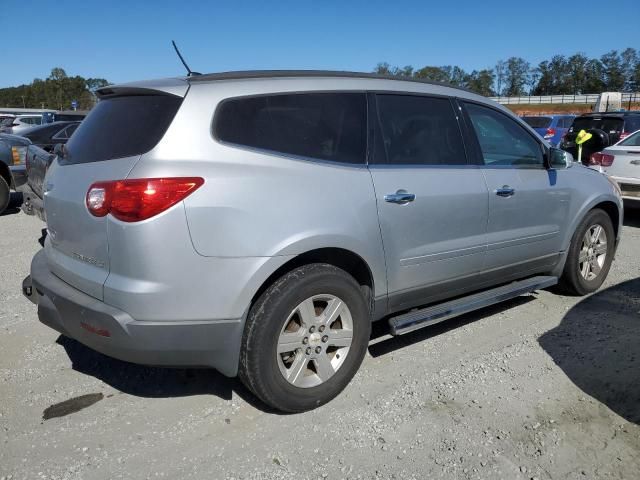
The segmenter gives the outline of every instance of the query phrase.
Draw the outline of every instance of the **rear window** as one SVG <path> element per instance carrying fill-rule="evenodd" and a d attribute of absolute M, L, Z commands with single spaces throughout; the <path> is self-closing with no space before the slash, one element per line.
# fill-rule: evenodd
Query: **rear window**
<path fill-rule="evenodd" d="M 552 119 L 549 117 L 543 117 L 529 116 L 527 117 L 522 117 L 522 120 L 526 122 L 530 126 L 533 128 L 547 128 L 550 126 Z"/>
<path fill-rule="evenodd" d="M 618 145 L 625 146 L 636 146 L 636 147 L 640 146 L 640 131 L 636 132 L 636 133 L 631 135 L 618 143 Z"/>
<path fill-rule="evenodd" d="M 81 124 L 66 145 L 65 157 L 61 163 L 66 164 L 86 163 L 139 155 L 148 152 L 160 141 L 173 119 L 183 99 L 174 95 L 157 95 L 145 95 L 114 97 L 101 100 Z"/>
<path fill-rule="evenodd" d="M 224 101 L 218 109 L 214 124 L 214 136 L 220 141 L 274 152 L 343 163 L 364 164 L 366 151 L 366 104 L 365 95 L 361 93 L 305 93 L 303 94 L 283 94 L 231 99 Z"/>
<path fill-rule="evenodd" d="M 602 130 L 607 133 L 618 133 L 622 131 L 623 125 L 623 119 L 620 117 L 576 117 L 569 131 L 571 133 L 577 133 L 581 130 L 598 129 Z"/>

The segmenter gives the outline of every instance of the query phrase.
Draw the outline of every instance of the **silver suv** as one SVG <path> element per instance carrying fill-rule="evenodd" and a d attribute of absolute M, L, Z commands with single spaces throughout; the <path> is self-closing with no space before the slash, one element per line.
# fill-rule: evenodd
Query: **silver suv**
<path fill-rule="evenodd" d="M 102 353 L 128 361 L 156 365 L 213 367 L 229 377 L 237 375 L 265 404 L 289 412 L 312 409 L 334 398 L 354 376 L 367 350 L 372 321 L 386 320 L 395 336 L 492 303 L 556 284 L 566 292 L 581 295 L 597 290 L 608 273 L 621 231 L 622 209 L 619 191 L 604 175 L 572 162 L 570 154 L 549 147 L 534 131 L 500 105 L 465 90 L 442 85 L 346 73 L 318 72 L 246 72 L 205 75 L 111 86 L 98 90 L 99 102 L 67 144 L 64 155 L 54 160 L 46 176 L 44 200 L 48 231 L 44 247 L 34 258 L 24 290 L 37 304 L 40 321 Z"/>

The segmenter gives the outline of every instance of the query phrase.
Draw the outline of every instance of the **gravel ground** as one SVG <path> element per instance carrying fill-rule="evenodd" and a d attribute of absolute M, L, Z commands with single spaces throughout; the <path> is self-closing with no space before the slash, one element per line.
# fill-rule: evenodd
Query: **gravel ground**
<path fill-rule="evenodd" d="M 27 273 L 42 223 L 12 209 L 0 219 L 0 480 L 29 478 L 72 479 L 155 478 L 317 479 L 424 478 L 469 479 L 636 479 L 640 477 L 640 263 L 640 211 L 628 212 L 622 243 L 609 277 L 601 291 L 587 298 L 570 298 L 543 291 L 396 339 L 387 336 L 384 325 L 377 325 L 361 370 L 343 394 L 326 406 L 302 415 L 280 415 L 266 410 L 236 381 L 211 371 L 149 368 L 112 360 L 61 336 L 38 322 L 35 307 L 20 294 L 20 283 Z"/>

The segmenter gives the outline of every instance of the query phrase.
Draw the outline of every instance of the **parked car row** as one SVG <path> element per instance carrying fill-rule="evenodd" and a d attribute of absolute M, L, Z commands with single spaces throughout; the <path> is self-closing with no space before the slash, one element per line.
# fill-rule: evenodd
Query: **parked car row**
<path fill-rule="evenodd" d="M 50 157 L 56 146 L 65 144 L 80 124 L 80 121 L 56 121 L 58 122 L 43 124 L 22 130 L 20 135 L 0 133 L 0 215 L 9 205 L 11 189 L 20 190 L 27 188 L 28 162 L 30 157 L 44 158 Z M 24 192 L 27 200 L 34 196 L 30 192 Z M 24 205 L 41 205 L 36 201 Z M 32 213 L 34 208 L 30 208 L 27 212 Z M 41 214 L 37 210 L 33 213 Z"/>

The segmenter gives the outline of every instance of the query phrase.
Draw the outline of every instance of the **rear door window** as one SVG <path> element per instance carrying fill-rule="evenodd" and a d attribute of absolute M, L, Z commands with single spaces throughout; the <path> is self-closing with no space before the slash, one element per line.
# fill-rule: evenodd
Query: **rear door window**
<path fill-rule="evenodd" d="M 219 141 L 272 152 L 343 163 L 364 164 L 366 160 L 366 98 L 364 93 L 302 93 L 298 94 L 282 94 L 228 99 L 219 106 L 214 122 L 214 135 Z"/>
<path fill-rule="evenodd" d="M 466 165 L 467 160 L 462 137 L 454 109 L 449 99 L 444 98 L 403 95 L 381 94 L 376 96 L 379 119 L 387 162 L 396 165 Z"/>
<path fill-rule="evenodd" d="M 139 155 L 148 152 L 160 141 L 173 119 L 182 101 L 180 97 L 164 94 L 137 95 L 114 97 L 101 100 L 77 129 L 67 144 L 62 164 L 73 164 L 94 162 Z"/>

